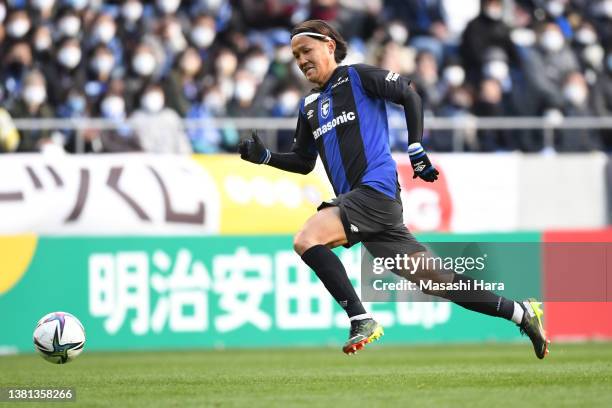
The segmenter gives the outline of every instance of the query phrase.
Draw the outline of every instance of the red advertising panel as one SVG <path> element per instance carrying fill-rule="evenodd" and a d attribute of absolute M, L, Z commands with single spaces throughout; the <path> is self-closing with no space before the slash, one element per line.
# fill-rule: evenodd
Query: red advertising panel
<path fill-rule="evenodd" d="M 546 306 L 545 322 L 548 333 L 554 340 L 612 339 L 612 229 L 586 231 L 549 231 L 543 233 L 543 290 Z"/>

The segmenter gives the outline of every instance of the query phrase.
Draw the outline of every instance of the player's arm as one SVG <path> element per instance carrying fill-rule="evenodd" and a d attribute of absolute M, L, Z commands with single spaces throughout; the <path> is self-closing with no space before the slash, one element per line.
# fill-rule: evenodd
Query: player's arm
<path fill-rule="evenodd" d="M 363 64 L 357 64 L 353 66 L 359 76 L 364 91 L 372 97 L 384 99 L 403 106 L 408 130 L 409 152 L 414 174 L 414 178 L 419 177 L 428 182 L 437 180 L 438 172 L 431 163 L 421 144 L 423 132 L 423 110 L 421 98 L 418 94 L 410 85 L 410 80 L 394 72 Z"/>
<path fill-rule="evenodd" d="M 291 152 L 287 153 L 274 153 L 265 147 L 255 131 L 253 130 L 252 139 L 242 141 L 239 145 L 239 150 L 242 159 L 258 164 L 266 164 L 282 170 L 303 174 L 308 174 L 315 168 L 317 153 L 312 136 L 307 130 L 308 125 L 300 112 L 295 137 L 295 142 Z"/>

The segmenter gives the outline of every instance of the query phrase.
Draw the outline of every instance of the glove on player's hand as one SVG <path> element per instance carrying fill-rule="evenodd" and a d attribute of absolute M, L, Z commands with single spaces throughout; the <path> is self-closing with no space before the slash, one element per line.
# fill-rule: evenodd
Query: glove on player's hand
<path fill-rule="evenodd" d="M 438 175 L 439 173 L 432 164 L 420 143 L 414 143 L 410 145 L 408 150 L 411 162 L 414 172 L 413 179 L 418 177 L 427 182 L 432 182 L 438 179 Z"/>
<path fill-rule="evenodd" d="M 256 131 L 252 131 L 252 140 L 244 140 L 240 142 L 238 148 L 240 155 L 242 159 L 256 164 L 267 164 L 269 161 L 271 156 L 271 152 L 266 148 L 258 136 Z"/>

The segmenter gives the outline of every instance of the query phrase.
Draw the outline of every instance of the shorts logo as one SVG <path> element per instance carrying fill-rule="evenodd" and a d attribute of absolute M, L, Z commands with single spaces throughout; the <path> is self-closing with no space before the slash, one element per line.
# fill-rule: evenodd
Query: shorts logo
<path fill-rule="evenodd" d="M 359 231 L 358 227 L 353 224 L 350 224 L 350 228 L 351 232 L 355 233 L 359 232 Z"/>
<path fill-rule="evenodd" d="M 329 98 L 326 98 L 322 100 L 321 105 L 321 114 L 322 118 L 326 119 L 329 115 L 331 108 L 331 102 Z"/>

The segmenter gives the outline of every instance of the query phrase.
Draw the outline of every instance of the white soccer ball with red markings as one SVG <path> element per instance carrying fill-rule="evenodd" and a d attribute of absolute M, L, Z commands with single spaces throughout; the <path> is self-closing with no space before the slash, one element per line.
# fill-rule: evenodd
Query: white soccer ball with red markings
<path fill-rule="evenodd" d="M 83 326 L 79 320 L 70 313 L 62 312 L 54 312 L 46 315 L 40 319 L 34 331 L 33 338 L 35 349 L 46 361 L 56 364 L 64 364 L 74 359 L 82 352 L 85 342 L 85 331 Z"/>

